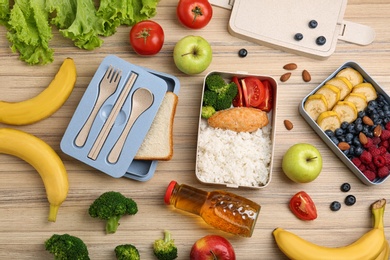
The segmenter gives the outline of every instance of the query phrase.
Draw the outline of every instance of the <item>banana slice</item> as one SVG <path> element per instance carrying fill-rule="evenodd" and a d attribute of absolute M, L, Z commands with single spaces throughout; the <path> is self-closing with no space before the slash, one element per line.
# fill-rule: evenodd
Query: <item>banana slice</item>
<path fill-rule="evenodd" d="M 353 87 L 363 82 L 363 76 L 356 70 L 350 67 L 343 69 L 336 74 L 336 77 L 344 77 L 350 81 Z"/>
<path fill-rule="evenodd" d="M 338 128 L 340 128 L 341 122 L 338 113 L 334 111 L 327 111 L 320 114 L 317 120 L 317 123 L 319 126 L 323 131 L 327 130 L 331 130 L 334 131 Z"/>
<path fill-rule="evenodd" d="M 377 98 L 377 94 L 375 89 L 371 83 L 364 82 L 366 83 L 361 83 L 355 86 L 352 91 L 353 93 L 357 93 L 364 94 L 366 97 L 367 102 L 374 100 Z"/>
<path fill-rule="evenodd" d="M 367 106 L 367 100 L 365 95 L 364 94 L 356 93 L 351 93 L 343 99 L 345 100 L 343 101 L 348 101 L 354 103 L 358 112 L 361 111 L 363 111 Z"/>
<path fill-rule="evenodd" d="M 352 90 L 352 85 L 350 81 L 347 78 L 343 77 L 335 77 L 337 78 L 333 78 L 327 81 L 325 84 L 334 86 L 340 89 L 340 100 L 343 100 Z"/>
<path fill-rule="evenodd" d="M 320 94 L 314 94 L 310 96 L 309 96 L 305 102 L 304 107 L 305 110 L 314 121 L 316 121 L 318 117 L 321 113 L 326 111 L 328 110 L 328 106 L 327 101 L 324 95 Z"/>
<path fill-rule="evenodd" d="M 327 101 L 328 106 L 328 110 L 331 110 L 336 103 L 340 100 L 340 91 L 337 87 L 330 85 L 326 85 L 326 84 L 317 90 L 315 94 L 320 94 L 324 95 Z"/>
<path fill-rule="evenodd" d="M 355 107 L 354 103 L 347 101 L 340 101 L 336 103 L 337 104 L 333 107 L 332 111 L 335 111 L 338 115 L 340 119 L 341 122 L 346 122 L 351 123 L 356 120 L 358 113 L 356 106 Z"/>

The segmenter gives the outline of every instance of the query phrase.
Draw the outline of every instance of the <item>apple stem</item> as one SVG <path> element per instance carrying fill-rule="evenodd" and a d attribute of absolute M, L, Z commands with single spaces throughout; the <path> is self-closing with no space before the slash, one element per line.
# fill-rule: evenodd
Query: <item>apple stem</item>
<path fill-rule="evenodd" d="M 182 54 L 181 56 L 183 57 L 187 55 L 191 55 L 191 54 L 196 56 L 198 52 L 199 51 L 195 50 L 194 51 Z"/>
<path fill-rule="evenodd" d="M 210 252 L 212 254 L 213 258 L 213 260 L 218 260 L 217 256 L 215 254 L 211 249 Z"/>
<path fill-rule="evenodd" d="M 317 156 L 309 158 L 305 161 L 308 161 L 309 163 L 309 161 L 317 159 Z"/>

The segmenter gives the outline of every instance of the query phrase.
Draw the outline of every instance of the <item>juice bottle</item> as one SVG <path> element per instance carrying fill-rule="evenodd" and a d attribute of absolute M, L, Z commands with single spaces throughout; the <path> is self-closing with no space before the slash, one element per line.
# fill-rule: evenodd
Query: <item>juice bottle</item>
<path fill-rule="evenodd" d="M 223 231 L 246 237 L 252 236 L 252 235 L 261 206 L 256 203 L 248 199 L 226 191 L 216 191 L 208 192 L 184 184 L 180 185 L 175 181 L 171 181 L 167 188 L 164 200 L 167 205 L 174 205 L 176 208 L 201 216 L 205 222 L 214 227 Z"/>

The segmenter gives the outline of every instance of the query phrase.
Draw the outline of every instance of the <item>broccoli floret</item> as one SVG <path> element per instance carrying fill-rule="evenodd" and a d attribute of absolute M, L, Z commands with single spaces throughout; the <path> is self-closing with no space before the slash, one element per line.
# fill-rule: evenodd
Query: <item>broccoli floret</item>
<path fill-rule="evenodd" d="M 216 111 L 214 108 L 215 107 L 209 106 L 202 106 L 201 117 L 207 119 L 211 117 Z"/>
<path fill-rule="evenodd" d="M 207 88 L 212 91 L 215 91 L 226 85 L 226 83 L 225 81 L 220 74 L 211 74 L 206 77 L 205 83 Z"/>
<path fill-rule="evenodd" d="M 213 106 L 216 111 L 223 110 L 231 107 L 233 99 L 235 98 L 238 92 L 238 88 L 234 82 L 226 83 L 222 76 L 218 74 L 212 74 L 206 77 L 206 86 L 207 88 L 204 93 L 203 100 L 203 105 L 208 106 L 206 105 Z"/>
<path fill-rule="evenodd" d="M 132 215 L 137 214 L 138 210 L 136 202 L 131 199 L 124 196 L 119 192 L 110 191 L 104 193 L 99 197 L 90 205 L 89 210 L 89 215 L 94 218 L 99 218 L 106 221 L 106 233 L 115 233 L 119 225 L 119 221 L 123 215 Z"/>
<path fill-rule="evenodd" d="M 116 246 L 115 250 L 116 258 L 119 260 L 140 260 L 140 256 L 139 252 L 135 246 L 131 244 L 124 244 Z"/>
<path fill-rule="evenodd" d="M 206 106 L 211 106 L 215 107 L 217 101 L 218 95 L 216 92 L 208 90 L 205 90 L 204 94 L 203 95 L 203 105 Z"/>
<path fill-rule="evenodd" d="M 54 233 L 49 239 L 45 241 L 45 249 L 54 255 L 54 260 L 90 260 L 87 247 L 83 241 L 79 238 L 68 234 L 59 235 Z"/>
<path fill-rule="evenodd" d="M 177 248 L 175 244 L 174 245 L 174 241 L 171 237 L 171 233 L 165 229 L 164 234 L 164 238 L 155 240 L 154 245 L 153 244 L 154 255 L 160 260 L 172 260 L 177 258 Z"/>

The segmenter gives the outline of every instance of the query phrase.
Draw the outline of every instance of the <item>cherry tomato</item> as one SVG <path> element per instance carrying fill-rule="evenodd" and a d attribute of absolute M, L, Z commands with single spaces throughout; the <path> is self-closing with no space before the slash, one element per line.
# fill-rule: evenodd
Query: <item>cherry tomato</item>
<path fill-rule="evenodd" d="M 273 105 L 273 89 L 269 81 L 267 80 L 263 80 L 262 82 L 265 88 L 265 98 L 263 102 L 256 108 L 258 108 L 266 112 L 268 112 L 272 109 Z"/>
<path fill-rule="evenodd" d="M 233 81 L 236 85 L 238 89 L 238 92 L 236 96 L 233 100 L 232 103 L 234 107 L 240 107 L 244 106 L 244 101 L 243 97 L 242 88 L 237 77 L 235 75 L 232 79 L 232 83 Z"/>
<path fill-rule="evenodd" d="M 208 24 L 212 17 L 213 12 L 211 4 L 206 0 L 180 0 L 177 6 L 177 15 L 178 19 L 182 25 L 191 29 L 200 29 L 204 27 Z"/>
<path fill-rule="evenodd" d="M 289 206 L 291 210 L 299 219 L 304 220 L 313 220 L 317 218 L 317 212 L 315 204 L 307 193 L 303 191 L 300 191 L 292 197 L 290 201 Z"/>
<path fill-rule="evenodd" d="M 254 77 L 246 77 L 240 80 L 243 93 L 244 101 L 245 105 L 248 107 L 257 107 L 264 101 L 265 97 L 265 88 L 261 81 L 258 78 Z"/>
<path fill-rule="evenodd" d="M 163 45 L 164 41 L 164 32 L 161 26 L 157 23 L 153 21 L 149 20 L 145 20 L 137 23 L 133 26 L 130 32 L 130 42 L 135 52 L 141 55 L 153 55 L 158 53 L 161 49 Z"/>

